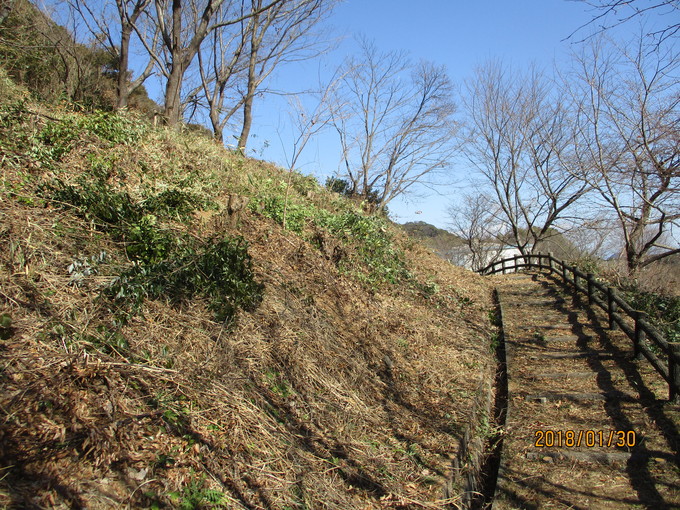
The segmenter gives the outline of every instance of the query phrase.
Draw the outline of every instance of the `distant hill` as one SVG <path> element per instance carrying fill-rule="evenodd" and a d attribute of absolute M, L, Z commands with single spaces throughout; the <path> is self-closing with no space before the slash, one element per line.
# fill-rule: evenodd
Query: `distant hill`
<path fill-rule="evenodd" d="M 403 230 L 411 237 L 420 241 L 437 255 L 444 259 L 449 260 L 456 258 L 465 244 L 463 239 L 443 229 L 422 221 L 410 222 L 400 225 Z"/>

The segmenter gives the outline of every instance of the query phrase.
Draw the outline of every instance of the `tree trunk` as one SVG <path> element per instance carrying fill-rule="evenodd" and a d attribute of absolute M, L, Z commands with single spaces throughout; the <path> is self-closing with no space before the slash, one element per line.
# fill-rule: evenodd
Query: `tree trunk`
<path fill-rule="evenodd" d="M 173 20 L 170 45 L 170 73 L 166 83 L 164 115 L 166 124 L 173 127 L 179 123 L 181 116 L 181 89 L 184 73 L 184 53 L 181 46 L 182 14 L 182 4 L 181 0 L 173 0 L 172 13 Z"/>
<path fill-rule="evenodd" d="M 223 130 L 220 124 L 219 114 L 219 110 L 211 107 L 209 116 L 210 118 L 213 130 L 213 138 L 217 141 L 224 143 L 223 136 Z"/>
<path fill-rule="evenodd" d="M 253 16 L 253 26 L 251 34 L 251 45 L 249 61 L 248 76 L 248 83 L 246 95 L 243 107 L 243 123 L 241 132 L 238 143 L 238 148 L 245 153 L 245 151 L 252 123 L 252 109 L 254 96 L 256 88 L 256 75 L 255 77 L 257 59 L 258 45 L 257 41 L 258 15 Z"/>
<path fill-rule="evenodd" d="M 245 153 L 245 151 L 252 123 L 252 115 L 253 95 L 251 92 L 251 85 L 249 82 L 248 89 L 249 91 L 243 106 L 243 124 L 241 133 L 239 137 L 238 145 L 239 149 Z M 252 87 L 252 91 L 254 92 L 254 87 Z"/>
<path fill-rule="evenodd" d="M 632 245 L 626 248 L 626 258 L 627 268 L 629 276 L 635 274 L 639 268 L 641 259 L 639 255 L 633 247 Z"/>
<path fill-rule="evenodd" d="M 118 67 L 117 94 L 117 108 L 120 109 L 127 107 L 129 94 L 128 77 L 129 51 L 129 46 L 132 28 L 131 26 L 127 26 L 122 29 Z"/>
<path fill-rule="evenodd" d="M 172 68 L 171 72 L 166 84 L 165 97 L 165 104 L 164 115 L 166 124 L 170 126 L 175 126 L 180 122 L 181 116 L 181 101 L 180 96 L 183 73 L 181 63 L 177 62 Z"/>

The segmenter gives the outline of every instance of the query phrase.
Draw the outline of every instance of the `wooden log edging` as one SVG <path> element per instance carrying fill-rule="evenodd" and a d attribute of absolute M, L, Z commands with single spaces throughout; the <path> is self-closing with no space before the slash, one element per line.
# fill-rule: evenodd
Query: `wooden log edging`
<path fill-rule="evenodd" d="M 506 365 L 507 361 L 505 347 L 503 323 L 503 313 L 497 290 L 493 289 L 494 304 L 496 308 L 497 332 L 496 365 L 483 368 L 483 376 L 476 392 L 477 396 L 471 417 L 465 429 L 459 449 L 453 461 L 453 474 L 444 490 L 444 498 L 460 500 L 451 508 L 468 510 L 477 509 L 490 502 L 495 495 L 499 470 L 502 459 L 502 433 L 507 417 L 508 397 Z M 490 437 L 491 430 L 495 430 L 496 437 Z"/>
<path fill-rule="evenodd" d="M 477 390 L 471 417 L 464 431 L 456 457 L 452 461 L 452 475 L 444 489 L 444 500 L 458 499 L 457 503 L 450 508 L 469 510 L 477 507 L 476 501 L 478 501 L 484 475 L 483 468 L 486 455 L 485 448 L 485 438 L 480 432 L 481 427 L 486 423 L 491 412 L 494 391 L 493 384 L 494 378 L 490 373 L 492 367 L 485 367 Z"/>
<path fill-rule="evenodd" d="M 539 253 L 527 255 L 518 255 L 493 262 L 477 272 L 483 275 L 490 275 L 500 272 L 504 274 L 521 270 L 535 268 L 553 273 L 561 277 L 563 281 L 574 289 L 574 295 L 584 294 L 587 298 L 589 308 L 600 307 L 607 315 L 610 330 L 620 329 L 633 341 L 633 356 L 638 359 L 645 358 L 664 379 L 669 385 L 669 401 L 680 402 L 680 342 L 669 342 L 647 319 L 644 313 L 636 310 L 621 297 L 615 288 L 606 285 L 596 280 L 592 273 L 586 273 L 548 254 Z M 650 349 L 650 344 L 655 346 L 663 353 L 664 361 Z M 626 319 L 631 320 L 635 326 L 631 327 Z"/>
<path fill-rule="evenodd" d="M 510 347 L 506 341 L 504 323 L 505 323 L 503 306 L 497 289 L 494 289 L 494 299 L 497 306 L 500 349 L 504 373 L 502 383 L 504 385 L 505 401 L 505 408 L 502 416 L 501 423 L 497 424 L 504 436 L 506 425 L 511 415 L 511 400 L 509 396 L 508 381 L 508 375 L 507 370 L 512 357 Z M 502 436 L 497 447 L 498 461 L 495 472 L 491 474 L 494 478 L 492 492 L 493 499 L 491 502 L 491 509 L 493 510 L 498 494 L 502 490 L 501 481 L 507 473 L 507 466 L 506 457 L 504 456 Z"/>

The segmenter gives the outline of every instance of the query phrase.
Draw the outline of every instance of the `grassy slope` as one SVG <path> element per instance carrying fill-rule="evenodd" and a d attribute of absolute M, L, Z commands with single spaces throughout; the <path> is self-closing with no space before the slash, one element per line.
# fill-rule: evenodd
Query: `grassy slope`
<path fill-rule="evenodd" d="M 168 507 L 289 508 L 408 508 L 444 506 L 443 493 L 482 379 L 492 371 L 489 289 L 479 277 L 446 264 L 381 221 L 362 217 L 353 204 L 294 174 L 286 230 L 279 224 L 287 175 L 271 165 L 232 154 L 199 136 L 146 128 L 133 117 L 99 119 L 33 104 L 17 106 L 24 92 L 1 79 L 0 148 L 2 186 L 0 197 L 0 334 L 0 506 L 72 508 Z M 243 236 L 251 258 L 255 282 L 264 285 L 262 299 L 238 309 L 232 320 L 218 308 L 242 288 L 236 284 L 191 292 L 177 285 L 207 277 L 205 268 L 195 275 L 202 251 L 229 236 Z M 166 191 L 181 191 L 187 214 L 150 207 Z M 250 198 L 234 227 L 226 211 L 229 196 Z M 166 293 L 164 287 L 180 275 L 187 276 Z M 101 212 L 101 204 L 113 205 L 113 218 Z M 124 274 L 136 279 L 137 287 L 116 278 Z M 148 288 L 143 276 L 162 275 Z M 116 299 L 110 286 L 123 291 Z"/>

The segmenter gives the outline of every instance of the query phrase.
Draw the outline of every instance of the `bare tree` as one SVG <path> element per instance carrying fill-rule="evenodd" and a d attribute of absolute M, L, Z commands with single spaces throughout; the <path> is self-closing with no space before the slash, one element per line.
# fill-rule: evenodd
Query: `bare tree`
<path fill-rule="evenodd" d="M 577 58 L 578 70 L 572 78 L 572 96 L 581 100 L 577 122 L 579 133 L 578 151 L 580 178 L 596 189 L 603 207 L 614 215 L 623 238 L 623 248 L 628 269 L 631 273 L 655 261 L 680 252 L 677 229 L 680 221 L 680 106 L 679 56 L 673 48 L 650 51 L 649 45 L 641 35 L 635 43 L 620 47 L 597 40 Z"/>
<path fill-rule="evenodd" d="M 314 94 L 316 101 L 313 108 L 306 108 L 299 95 L 292 96 L 289 100 L 289 116 L 291 120 L 291 130 L 293 134 L 293 138 L 289 153 L 284 147 L 284 153 L 289 170 L 283 213 L 283 225 L 285 229 L 289 193 L 293 172 L 302 153 L 311 139 L 327 127 L 337 115 L 337 113 L 343 106 L 335 101 L 335 91 L 339 84 L 339 78 L 334 76 L 326 85 L 322 85 L 318 93 Z"/>
<path fill-rule="evenodd" d="M 463 258 L 464 264 L 474 271 L 478 271 L 490 263 L 498 260 L 504 246 L 502 240 L 503 224 L 498 222 L 498 207 L 484 193 L 471 194 L 463 194 L 462 203 L 451 206 L 448 211 L 453 229 L 453 233 L 465 241 L 469 256 Z"/>
<path fill-rule="evenodd" d="M 570 0 L 584 3 L 595 9 L 598 13 L 589 21 L 577 29 L 570 37 L 579 31 L 587 27 L 596 26 L 595 35 L 600 34 L 612 28 L 653 12 L 661 15 L 665 15 L 672 21 L 662 28 L 649 34 L 660 44 L 667 39 L 675 36 L 680 29 L 679 17 L 680 13 L 680 0 L 599 0 L 595 1 L 585 0 Z"/>
<path fill-rule="evenodd" d="M 85 24 L 90 32 L 96 39 L 109 53 L 115 62 L 117 74 L 117 93 L 116 104 L 117 108 L 126 108 L 129 96 L 145 82 L 153 74 L 154 60 L 148 56 L 145 67 L 139 75 L 132 81 L 129 66 L 132 39 L 136 25 L 140 22 L 140 18 L 148 9 L 152 0 L 66 0 L 72 10 Z M 157 44 L 158 30 L 156 29 L 151 37 L 150 47 L 155 49 Z"/>
<path fill-rule="evenodd" d="M 147 33 L 139 33 L 146 49 L 152 57 L 166 81 L 165 86 L 164 113 L 168 125 L 176 125 L 181 117 L 181 91 L 185 74 L 195 58 L 206 37 L 214 31 L 236 25 L 251 17 L 259 15 L 285 0 L 271 0 L 246 13 L 235 0 L 153 0 L 155 10 L 149 18 L 159 30 L 161 41 L 162 51 L 155 51 Z"/>
<path fill-rule="evenodd" d="M 204 98 L 213 130 L 214 139 L 224 142 L 224 129 L 231 118 L 243 105 L 244 99 L 235 89 L 236 83 L 245 79 L 245 65 L 244 58 L 249 30 L 248 25 L 253 23 L 254 17 L 241 21 L 240 29 L 231 31 L 221 30 L 212 31 L 209 44 L 201 46 L 198 52 L 199 71 L 201 80 L 201 85 L 188 95 L 188 102 L 199 104 L 199 93 Z M 226 104 L 228 98 L 230 104 Z"/>
<path fill-rule="evenodd" d="M 513 244 L 525 255 L 534 250 L 551 234 L 558 220 L 576 220 L 566 215 L 568 211 L 587 191 L 590 185 L 579 180 L 568 170 L 571 135 L 569 131 L 568 109 L 561 99 L 552 94 L 550 82 L 534 69 L 524 75 L 514 74 L 497 62 L 491 62 L 477 69 L 473 78 L 467 82 L 467 92 L 464 102 L 468 120 L 465 132 L 464 153 L 471 164 L 478 169 L 499 210 Z"/>
<path fill-rule="evenodd" d="M 391 200 L 407 191 L 416 183 L 424 183 L 429 174 L 448 167 L 456 150 L 455 141 L 456 124 L 453 119 L 455 109 L 452 100 L 452 86 L 444 68 L 424 61 L 413 66 L 402 52 L 380 53 L 371 42 L 363 40 L 361 44 L 361 55 L 346 62 L 339 100 L 346 106 L 335 116 L 334 125 L 339 136 L 343 152 L 344 172 L 352 187 L 351 192 L 372 200 L 377 209 L 383 209 Z"/>
<path fill-rule="evenodd" d="M 243 151 L 246 147 L 252 124 L 252 113 L 254 98 L 261 85 L 277 66 L 282 63 L 309 59 L 322 53 L 329 44 L 320 39 L 319 34 L 312 31 L 315 25 L 331 13 L 338 0 L 288 0 L 277 5 L 259 15 L 254 15 L 247 27 L 248 40 L 247 77 L 245 88 L 242 93 L 243 102 L 243 121 L 238 143 Z M 264 0 L 250 0 L 253 13 L 259 9 Z"/>

